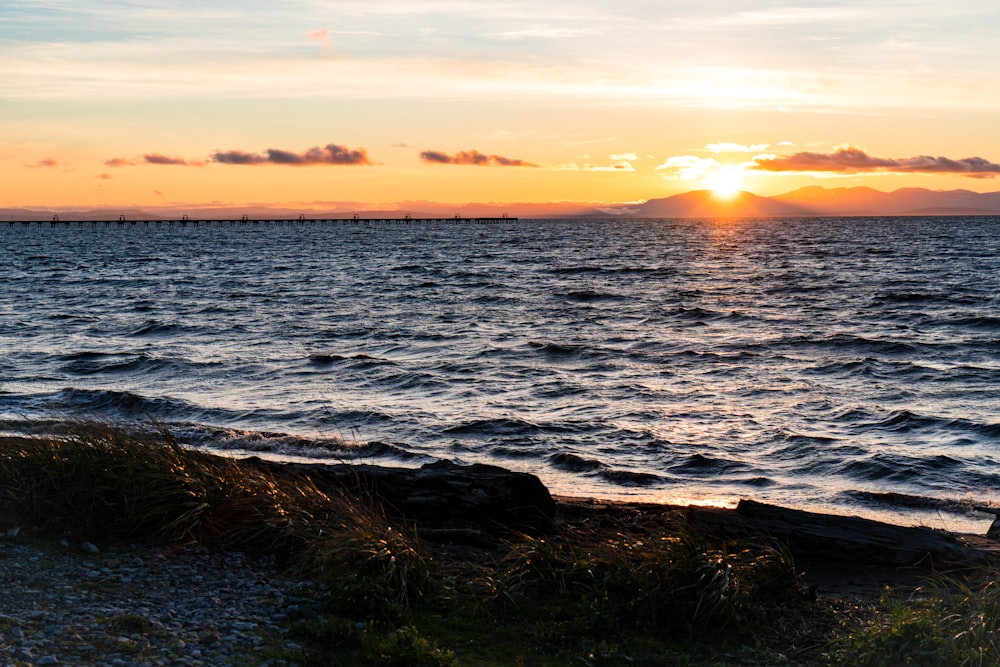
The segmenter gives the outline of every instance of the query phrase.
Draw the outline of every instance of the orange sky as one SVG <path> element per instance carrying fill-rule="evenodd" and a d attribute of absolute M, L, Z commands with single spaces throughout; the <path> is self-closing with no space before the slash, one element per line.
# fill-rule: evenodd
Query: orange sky
<path fill-rule="evenodd" d="M 414 199 L 447 202 L 633 202 L 701 188 L 740 188 L 768 196 L 804 186 L 1000 190 L 1000 48 L 1000 5 L 962 0 L 934 4 L 915 0 L 788 5 L 757 0 L 592 3 L 389 0 L 319 0 L 138 3 L 54 0 L 12 1 L 0 8 L 0 177 L 0 207 L 152 206 L 214 203 L 377 207 Z"/>

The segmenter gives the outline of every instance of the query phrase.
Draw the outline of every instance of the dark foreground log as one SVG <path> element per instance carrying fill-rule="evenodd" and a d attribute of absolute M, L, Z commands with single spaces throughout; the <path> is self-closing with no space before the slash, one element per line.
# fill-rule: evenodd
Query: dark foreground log
<path fill-rule="evenodd" d="M 424 524 L 443 525 L 456 520 L 487 526 L 493 525 L 518 528 L 541 527 L 550 523 L 555 515 L 555 503 L 548 490 L 536 476 L 484 464 L 460 465 L 447 461 L 431 463 L 415 469 L 386 467 L 358 464 L 316 464 L 274 463 L 255 458 L 248 460 L 277 474 L 292 474 L 309 476 L 322 490 L 338 489 L 361 499 L 370 498 L 382 505 L 388 513 L 401 515 Z"/>
<path fill-rule="evenodd" d="M 780 507 L 742 499 L 735 510 L 692 506 L 686 511 L 691 525 L 707 533 L 745 538 L 754 537 L 771 537 L 787 545 L 795 555 L 893 567 L 947 563 L 966 563 L 982 561 L 987 553 L 962 541 L 954 534 L 928 528 L 898 526 L 853 516 L 832 515 Z"/>

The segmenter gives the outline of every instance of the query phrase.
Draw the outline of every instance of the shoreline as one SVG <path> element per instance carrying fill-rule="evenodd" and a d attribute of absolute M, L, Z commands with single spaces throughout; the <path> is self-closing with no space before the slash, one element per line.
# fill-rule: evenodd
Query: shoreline
<path fill-rule="evenodd" d="M 994 603 L 991 580 L 1000 556 L 998 540 L 742 501 L 732 509 L 553 496 L 536 476 L 485 465 L 429 464 L 414 470 L 363 465 L 283 464 L 257 459 L 233 459 L 181 447 L 164 432 L 161 441 L 144 441 L 92 423 L 60 438 L 0 438 L 0 584 L 7 594 L 0 605 L 0 654 L 15 664 L 212 665 L 406 664 L 423 666 L 621 664 L 620 656 L 639 655 L 638 664 L 716 664 L 733 651 L 771 657 L 750 664 L 857 665 L 850 632 L 869 633 L 877 643 L 897 604 L 928 632 L 927 642 L 954 636 L 957 651 L 988 651 L 999 643 L 951 630 L 957 620 L 992 629 L 980 610 Z M 826 645 L 842 657 L 839 662 L 824 659 Z"/>
<path fill-rule="evenodd" d="M 484 464 L 464 466 L 442 461 L 414 469 L 358 464 L 293 464 L 245 459 L 278 474 L 307 475 L 321 486 L 346 484 L 346 489 L 365 489 L 394 515 L 414 523 L 420 535 L 445 544 L 448 539 L 485 543 L 503 535 L 506 530 L 536 531 L 543 535 L 565 528 L 586 525 L 601 531 L 615 530 L 624 525 L 642 525 L 674 534 L 691 529 L 715 538 L 753 541 L 765 538 L 788 547 L 792 556 L 803 563 L 803 580 L 835 598 L 877 599 L 887 585 L 916 587 L 920 580 L 941 567 L 960 568 L 979 565 L 1000 557 L 1000 540 L 978 534 L 919 526 L 898 525 L 851 514 L 818 512 L 741 499 L 735 507 L 696 506 L 552 495 L 536 476 Z M 424 497 L 415 503 L 409 494 L 421 493 L 430 488 L 439 494 L 435 501 Z M 813 570 L 817 581 L 810 581 Z"/>

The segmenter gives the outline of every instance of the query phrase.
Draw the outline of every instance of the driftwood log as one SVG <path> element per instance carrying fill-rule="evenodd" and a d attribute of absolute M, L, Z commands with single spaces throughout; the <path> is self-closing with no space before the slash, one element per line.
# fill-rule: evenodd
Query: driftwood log
<path fill-rule="evenodd" d="M 445 460 L 413 469 L 357 464 L 321 464 L 277 463 L 254 458 L 247 461 L 282 476 L 307 476 L 323 490 L 338 490 L 362 499 L 369 498 L 384 508 L 387 513 L 416 522 L 422 531 L 456 538 L 463 530 L 481 536 L 506 528 L 534 532 L 552 527 L 557 520 L 557 503 L 537 476 L 488 465 L 459 465 Z M 954 563 L 973 563 L 997 556 L 997 542 L 986 538 L 972 538 L 929 528 L 899 526 L 853 516 L 832 515 L 741 500 L 735 509 L 693 506 L 685 507 L 639 503 L 575 503 L 559 498 L 559 516 L 566 520 L 582 511 L 666 517 L 682 515 L 688 525 L 708 535 L 746 539 L 770 539 L 786 545 L 796 557 L 893 568 Z"/>
<path fill-rule="evenodd" d="M 735 510 L 692 506 L 687 509 L 687 517 L 692 526 L 710 534 L 740 537 L 772 538 L 787 545 L 795 555 L 892 567 L 942 563 L 966 563 L 980 561 L 986 557 L 986 552 L 963 541 L 953 534 L 928 528 L 899 526 L 853 516 L 832 515 L 780 507 L 742 499 Z"/>

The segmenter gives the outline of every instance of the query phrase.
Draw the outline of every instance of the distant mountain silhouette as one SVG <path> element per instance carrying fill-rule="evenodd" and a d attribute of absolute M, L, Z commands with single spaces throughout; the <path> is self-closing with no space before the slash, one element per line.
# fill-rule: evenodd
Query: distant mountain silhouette
<path fill-rule="evenodd" d="M 899 215 L 942 214 L 965 215 L 1000 213 L 1000 193 L 978 193 L 967 190 L 935 191 L 919 188 L 905 188 L 886 193 L 866 187 L 827 189 L 813 185 L 772 198 L 813 212 L 818 215 Z"/>
<path fill-rule="evenodd" d="M 661 199 L 653 199 L 639 206 L 635 215 L 641 217 L 702 217 L 706 218 L 729 217 L 770 217 L 804 215 L 810 215 L 808 211 L 792 203 L 780 201 L 772 198 L 761 197 L 747 192 L 739 192 L 730 197 L 721 197 L 708 190 L 699 190 Z"/>
<path fill-rule="evenodd" d="M 866 187 L 828 189 L 817 186 L 811 186 L 773 197 L 762 197 L 743 191 L 730 198 L 722 198 L 709 191 L 694 191 L 666 198 L 649 200 L 637 208 L 634 215 L 641 217 L 758 217 L 882 215 L 1000 215 L 1000 192 L 978 193 L 966 190 L 936 191 L 919 188 L 906 188 L 887 193 Z"/>
<path fill-rule="evenodd" d="M 360 202 L 318 203 L 297 208 L 254 205 L 187 206 L 181 205 L 154 207 L 142 210 L 110 207 L 87 210 L 76 208 L 33 209 L 17 208 L 0 209 L 0 221 L 35 220 L 51 220 L 57 214 L 61 220 L 116 220 L 122 215 L 128 220 L 179 219 L 183 214 L 195 219 L 238 219 L 245 215 L 253 219 L 281 218 L 295 219 L 302 215 L 308 218 L 350 218 L 355 212 L 362 217 L 402 217 L 408 213 L 413 217 L 486 217 L 506 215 L 511 217 L 532 218 L 626 217 L 693 218 L 896 215 L 1000 215 L 1000 192 L 978 193 L 967 190 L 934 191 L 921 188 L 905 188 L 886 193 L 867 187 L 828 189 L 812 185 L 773 197 L 764 197 L 742 191 L 727 199 L 707 190 L 699 190 L 664 198 L 651 199 L 641 204 L 615 204 L 596 207 L 592 204 L 568 202 L 536 203 L 475 203 L 457 204 L 426 201 L 406 201 L 378 210 L 369 210 Z"/>

